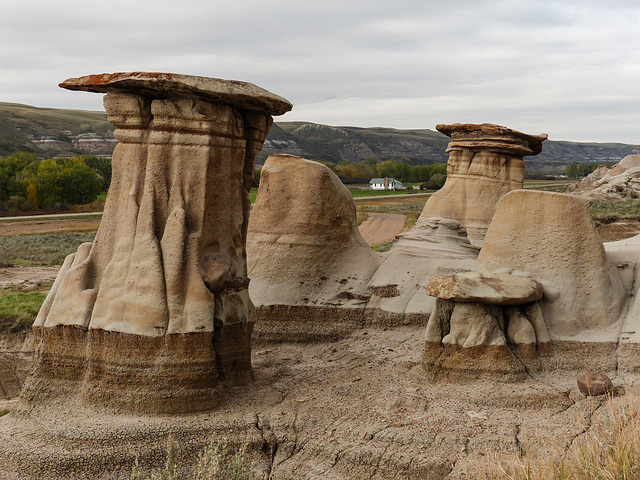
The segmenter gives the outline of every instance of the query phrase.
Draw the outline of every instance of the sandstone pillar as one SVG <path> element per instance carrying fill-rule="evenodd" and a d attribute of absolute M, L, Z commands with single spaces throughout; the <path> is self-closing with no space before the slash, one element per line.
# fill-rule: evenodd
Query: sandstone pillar
<path fill-rule="evenodd" d="M 440 217 L 458 220 L 466 229 L 470 242 L 477 246 L 481 245 L 500 198 L 510 191 L 523 188 L 525 165 L 522 157 L 540 153 L 542 149 L 542 142 L 547 138 L 546 134 L 533 136 L 493 124 L 454 124 L 450 125 L 437 125 L 436 129 L 452 138 L 446 151 L 450 154 L 447 166 L 447 178 L 444 187 L 430 197 L 420 217 Z"/>
<path fill-rule="evenodd" d="M 251 377 L 250 355 L 254 308 L 249 297 L 245 245 L 250 206 L 248 192 L 253 180 L 254 161 L 272 123 L 272 114 L 279 115 L 291 109 L 291 103 L 252 84 L 191 76 L 156 73 L 118 73 L 82 77 L 63 81 L 62 88 L 105 93 L 104 105 L 119 142 L 113 154 L 113 177 L 101 225 L 93 244 L 82 244 L 76 253 L 68 257 L 33 327 L 39 340 L 34 368 L 23 390 L 20 403 L 23 411 L 46 395 L 79 394 L 90 403 L 127 411 L 166 413 L 206 410 L 219 403 L 218 378 L 241 384 Z"/>

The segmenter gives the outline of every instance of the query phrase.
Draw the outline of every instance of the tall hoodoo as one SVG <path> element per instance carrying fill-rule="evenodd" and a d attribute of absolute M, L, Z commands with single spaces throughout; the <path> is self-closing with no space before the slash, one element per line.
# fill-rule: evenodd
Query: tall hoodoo
<path fill-rule="evenodd" d="M 34 326 L 39 342 L 34 368 L 20 398 L 23 409 L 47 392 L 80 392 L 84 399 L 96 404 L 130 411 L 166 413 L 205 410 L 219 403 L 218 377 L 240 384 L 251 379 L 250 346 L 254 307 L 249 297 L 245 247 L 250 205 L 248 191 L 252 185 L 255 159 L 272 124 L 272 116 L 291 110 L 291 103 L 249 83 L 165 73 L 115 73 L 68 79 L 59 86 L 69 89 L 105 93 L 104 105 L 119 142 L 113 154 L 113 177 L 100 228 L 93 244 L 84 244 L 66 260 Z"/>
<path fill-rule="evenodd" d="M 481 245 L 500 198 L 510 191 L 523 188 L 525 166 L 523 156 L 536 155 L 542 151 L 542 142 L 547 139 L 547 134 L 529 135 L 502 126 L 490 124 L 460 124 L 444 125 L 436 125 L 437 130 L 452 138 L 446 151 L 450 154 L 447 166 L 447 179 L 443 188 L 430 197 L 420 217 L 440 217 L 458 220 L 466 229 L 470 242 L 477 246 Z"/>

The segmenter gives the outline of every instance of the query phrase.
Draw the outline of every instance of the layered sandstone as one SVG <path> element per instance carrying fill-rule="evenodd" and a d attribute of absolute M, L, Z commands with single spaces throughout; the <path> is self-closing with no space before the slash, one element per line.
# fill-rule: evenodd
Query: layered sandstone
<path fill-rule="evenodd" d="M 522 157 L 539 154 L 542 149 L 542 142 L 547 139 L 547 134 L 529 135 L 501 126 L 490 124 L 454 124 L 450 125 L 438 125 L 436 129 L 452 138 L 446 151 L 450 154 L 447 165 L 447 178 L 444 186 L 428 200 L 421 215 L 423 217 L 440 217 L 458 220 L 466 230 L 472 244 L 481 245 L 501 197 L 512 190 L 521 189 L 523 185 L 525 165 Z"/>
<path fill-rule="evenodd" d="M 456 220 L 431 217 L 425 218 L 421 217 L 410 231 L 399 235 L 382 263 L 369 282 L 368 287 L 372 295 L 368 308 L 374 312 L 372 316 L 395 318 L 401 323 L 415 323 L 424 324 L 425 317 L 432 311 L 435 299 L 427 294 L 426 288 L 433 276 L 466 271 L 473 269 L 479 250 L 470 244 L 465 231 Z"/>
<path fill-rule="evenodd" d="M 327 338 L 332 336 L 331 328 L 340 328 L 341 318 L 345 325 L 361 325 L 363 301 L 368 299 L 367 283 L 380 264 L 380 256 L 372 251 L 358 231 L 355 205 L 350 192 L 330 169 L 322 164 L 291 155 L 270 155 L 262 169 L 260 186 L 249 224 L 247 247 L 251 297 L 260 309 L 257 335 L 264 338 L 283 339 Z M 336 307 L 340 307 L 337 315 L 330 314 Z"/>
<path fill-rule="evenodd" d="M 61 84 L 62 88 L 106 93 L 104 105 L 119 142 L 113 154 L 113 176 L 100 227 L 93 244 L 84 244 L 66 260 L 34 324 L 38 342 L 35 365 L 20 397 L 23 411 L 31 404 L 64 391 L 101 406 L 144 412 L 173 412 L 205 410 L 220 402 L 218 379 L 241 383 L 251 378 L 250 354 L 254 307 L 249 297 L 245 245 L 250 206 L 248 192 L 253 180 L 254 160 L 271 125 L 273 114 L 280 114 L 292 108 L 288 101 L 248 83 L 161 73 L 117 73 L 69 79 Z"/>

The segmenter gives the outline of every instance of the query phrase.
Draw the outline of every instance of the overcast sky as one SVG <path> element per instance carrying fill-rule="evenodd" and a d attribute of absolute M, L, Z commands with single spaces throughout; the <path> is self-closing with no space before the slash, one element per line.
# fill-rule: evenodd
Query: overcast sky
<path fill-rule="evenodd" d="M 252 82 L 292 101 L 294 109 L 275 121 L 301 120 L 332 125 L 379 126 L 398 128 L 434 128 L 437 123 L 498 123 L 530 134 L 547 133 L 552 140 L 640 143 L 640 1 L 636 0 L 269 0 L 113 0 L 102 2 L 56 0 L 0 0 L 0 101 L 48 107 L 102 110 L 102 95 L 62 90 L 56 84 L 69 77 L 124 71 L 154 71 L 189 74 Z"/>

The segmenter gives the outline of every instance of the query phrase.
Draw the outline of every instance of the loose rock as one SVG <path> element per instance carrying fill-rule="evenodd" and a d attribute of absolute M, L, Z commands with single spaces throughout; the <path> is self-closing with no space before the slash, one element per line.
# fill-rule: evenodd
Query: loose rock
<path fill-rule="evenodd" d="M 612 390 L 613 386 L 612 382 L 608 376 L 600 371 L 587 371 L 578 376 L 577 381 L 578 387 L 583 394 L 587 396 L 596 396 L 608 393 Z"/>

